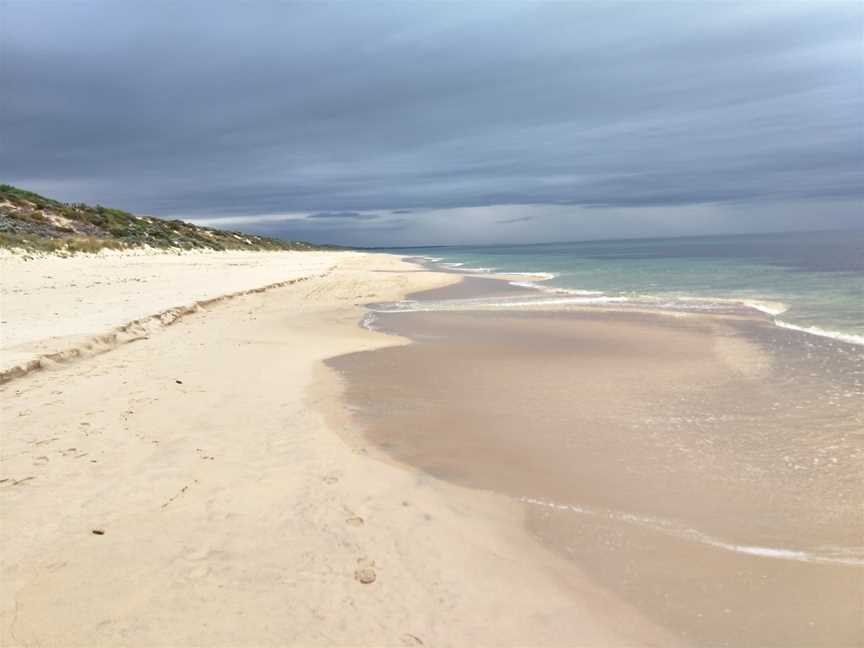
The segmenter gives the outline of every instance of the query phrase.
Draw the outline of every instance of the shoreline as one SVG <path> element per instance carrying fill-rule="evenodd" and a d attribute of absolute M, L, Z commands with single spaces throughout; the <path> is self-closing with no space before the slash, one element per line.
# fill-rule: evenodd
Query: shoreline
<path fill-rule="evenodd" d="M 342 258 L 326 276 L 225 301 L 135 343 L 1 385 L 3 430 L 0 494 L 3 503 L 0 635 L 3 644 L 140 645 L 240 643 L 262 645 L 594 645 L 675 644 L 669 636 L 524 532 L 524 505 L 495 494 L 467 490 L 410 470 L 389 466 L 346 444 L 324 410 L 341 409 L 339 379 L 320 364 L 328 357 L 391 346 L 399 340 L 360 328 L 364 302 L 401 299 L 405 294 L 451 282 L 453 277 L 420 271 L 394 256 L 359 254 Z"/>
<path fill-rule="evenodd" d="M 374 328 L 412 340 L 410 345 L 335 358 L 329 362 L 347 375 L 347 397 L 355 419 L 378 449 L 402 463 L 463 486 L 507 494 L 527 504 L 531 532 L 659 623 L 697 644 L 735 642 L 783 645 L 793 640 L 844 646 L 864 629 L 838 602 L 861 597 L 860 519 L 855 516 L 855 503 L 862 495 L 855 479 L 864 460 L 853 442 L 864 426 L 849 397 L 860 390 L 857 347 L 786 331 L 759 317 L 670 314 L 593 308 L 566 311 L 481 309 L 476 304 L 502 304 L 519 290 L 493 278 L 467 277 L 460 284 L 409 296 L 406 310 L 374 304 Z M 672 601 L 658 605 L 651 593 L 660 579 Z M 574 438 L 554 422 L 568 420 L 581 432 Z M 627 443 L 623 445 L 606 434 L 609 427 Z M 529 430 L 534 441 L 526 443 L 520 431 Z M 676 585 L 675 572 L 691 573 Z M 668 454 L 681 455 L 676 463 L 667 465 Z M 713 592 L 708 596 L 696 586 L 701 582 Z M 811 441 L 811 425 L 823 428 Z M 802 581 L 809 594 L 797 593 Z M 676 442 L 665 449 L 667 436 Z"/>
<path fill-rule="evenodd" d="M 779 318 L 790 309 L 788 304 L 761 298 L 745 297 L 725 297 L 641 294 L 624 297 L 606 295 L 603 291 L 543 285 L 548 281 L 552 281 L 561 275 L 554 272 L 538 271 L 523 271 L 509 272 L 495 268 L 475 267 L 464 267 L 464 263 L 445 262 L 441 257 L 419 257 L 410 257 L 431 271 L 453 273 L 468 277 L 488 277 L 507 281 L 510 285 L 527 289 L 548 295 L 548 302 L 541 304 L 539 299 L 532 300 L 538 304 L 561 308 L 569 306 L 596 309 L 607 308 L 613 312 L 630 310 L 671 314 L 679 313 L 731 315 L 739 314 L 745 317 L 768 317 L 777 327 L 856 346 L 864 346 L 864 335 L 847 331 L 829 329 L 819 325 L 810 325 L 786 321 Z"/>

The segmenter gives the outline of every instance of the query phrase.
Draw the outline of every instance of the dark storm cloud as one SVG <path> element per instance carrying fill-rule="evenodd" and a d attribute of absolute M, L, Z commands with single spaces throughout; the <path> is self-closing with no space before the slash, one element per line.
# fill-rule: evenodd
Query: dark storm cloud
<path fill-rule="evenodd" d="M 641 208 L 748 203 L 770 205 L 808 200 L 825 220 L 838 202 L 859 203 L 864 195 L 864 149 L 861 132 L 864 97 L 860 52 L 864 11 L 859 3 L 433 3 L 149 2 L 86 0 L 67 3 L 7 0 L 0 11 L 3 98 L 0 178 L 67 200 L 87 200 L 148 213 L 195 218 L 313 212 L 305 227 L 347 241 L 353 236 L 388 236 L 386 219 L 397 218 L 394 229 L 422 228 L 425 210 L 513 204 Z M 368 211 L 389 211 L 391 215 L 369 219 Z"/>

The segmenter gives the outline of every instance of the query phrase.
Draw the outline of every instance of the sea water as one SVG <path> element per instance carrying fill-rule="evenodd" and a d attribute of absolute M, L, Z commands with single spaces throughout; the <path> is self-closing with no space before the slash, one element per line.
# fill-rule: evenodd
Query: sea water
<path fill-rule="evenodd" d="M 864 345 L 864 230 L 617 240 L 514 245 L 402 248 L 387 250 L 426 258 L 448 269 L 472 273 L 508 273 L 522 275 L 513 282 L 540 289 L 543 294 L 535 298 L 555 304 L 612 304 L 671 310 L 725 311 L 731 308 L 754 309 L 775 317 L 775 324 Z"/>

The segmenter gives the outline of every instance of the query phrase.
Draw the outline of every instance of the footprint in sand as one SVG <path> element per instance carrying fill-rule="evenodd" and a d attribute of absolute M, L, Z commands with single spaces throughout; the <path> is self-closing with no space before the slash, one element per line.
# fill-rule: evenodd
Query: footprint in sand
<path fill-rule="evenodd" d="M 358 567 L 354 573 L 354 579 L 363 584 L 370 584 L 376 581 L 377 576 L 374 568 L 375 566 L 375 562 L 366 558 L 359 558 L 357 561 Z"/>
<path fill-rule="evenodd" d="M 358 516 L 354 516 L 347 519 L 346 518 L 346 522 L 349 526 L 360 527 L 364 525 L 364 519 Z"/>
<path fill-rule="evenodd" d="M 326 484 L 331 485 L 337 483 L 339 480 L 339 475 L 332 473 L 323 477 L 322 476 L 322 481 Z"/>

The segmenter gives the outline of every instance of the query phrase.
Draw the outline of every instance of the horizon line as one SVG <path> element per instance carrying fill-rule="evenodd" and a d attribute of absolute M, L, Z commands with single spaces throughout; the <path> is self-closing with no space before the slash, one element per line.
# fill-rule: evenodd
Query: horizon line
<path fill-rule="evenodd" d="M 544 241 L 528 243 L 484 243 L 474 244 L 468 243 L 448 244 L 410 245 L 371 246 L 345 246 L 355 249 L 372 250 L 405 249 L 425 249 L 463 247 L 486 247 L 517 246 L 522 247 L 546 245 L 555 245 L 579 243 L 598 243 L 624 241 L 644 241 L 678 239 L 687 239 L 756 236 L 849 232 L 864 232 L 864 227 L 858 228 L 824 228 L 818 229 L 728 233 L 718 234 L 699 234 L 664 236 L 642 237 L 628 237 L 593 239 L 586 239 L 559 241 Z"/>

